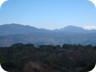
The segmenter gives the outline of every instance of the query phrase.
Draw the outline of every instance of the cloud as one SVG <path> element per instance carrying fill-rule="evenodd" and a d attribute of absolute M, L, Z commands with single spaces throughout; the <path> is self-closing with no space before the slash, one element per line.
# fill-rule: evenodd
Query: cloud
<path fill-rule="evenodd" d="M 85 26 L 82 26 L 83 28 L 89 30 L 96 29 L 96 25 L 89 25 Z"/>

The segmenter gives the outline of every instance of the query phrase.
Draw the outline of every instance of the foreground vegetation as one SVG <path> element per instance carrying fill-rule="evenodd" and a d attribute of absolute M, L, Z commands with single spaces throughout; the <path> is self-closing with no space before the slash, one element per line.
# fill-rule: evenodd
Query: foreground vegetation
<path fill-rule="evenodd" d="M 64 44 L 62 47 L 58 45 L 57 46 L 51 45 L 45 45 L 35 46 L 32 44 L 16 44 L 14 45 L 13 45 L 9 47 L 1 47 L 0 50 L 0 62 L 2 63 L 2 67 L 6 70 L 10 71 L 11 72 L 87 72 L 87 70 L 89 70 L 93 68 L 96 61 L 96 46 L 86 45 L 87 46 L 77 45 Z"/>

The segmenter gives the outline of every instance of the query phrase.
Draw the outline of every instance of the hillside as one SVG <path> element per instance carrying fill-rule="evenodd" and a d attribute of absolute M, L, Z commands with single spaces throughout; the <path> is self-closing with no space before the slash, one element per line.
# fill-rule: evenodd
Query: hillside
<path fill-rule="evenodd" d="M 93 68 L 96 61 L 96 46 L 86 45 L 87 46 L 77 45 L 65 44 L 61 47 L 60 45 L 53 46 L 55 45 L 45 45 L 35 46 L 32 44 L 17 44 L 13 45 L 9 47 L 0 47 L 0 63 L 1 63 L 3 68 L 8 71 L 13 72 L 87 72 Z"/>
<path fill-rule="evenodd" d="M 18 24 L 4 24 L 6 25 L 1 25 L 0 28 L 0 46 L 11 46 L 12 44 L 19 43 L 32 43 L 36 45 L 47 45 L 51 44 L 54 45 L 71 44 L 80 44 L 85 45 L 89 44 L 96 45 L 96 30 L 86 30 L 80 27 L 72 26 L 68 26 L 64 28 L 54 30 L 40 29 L 30 26 L 26 26 Z"/>

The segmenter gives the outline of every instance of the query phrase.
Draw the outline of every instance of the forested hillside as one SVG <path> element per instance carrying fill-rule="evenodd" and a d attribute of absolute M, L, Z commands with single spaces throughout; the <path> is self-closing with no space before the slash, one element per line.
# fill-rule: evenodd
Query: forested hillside
<path fill-rule="evenodd" d="M 2 67 L 6 70 L 9 70 L 11 72 L 87 72 L 87 70 L 89 70 L 94 67 L 94 65 L 96 61 L 96 46 L 86 45 L 87 46 L 78 45 L 64 44 L 62 47 L 58 45 L 44 45 L 36 46 L 32 44 L 15 44 L 9 47 L 1 47 L 0 50 L 0 62 L 2 63 Z"/>

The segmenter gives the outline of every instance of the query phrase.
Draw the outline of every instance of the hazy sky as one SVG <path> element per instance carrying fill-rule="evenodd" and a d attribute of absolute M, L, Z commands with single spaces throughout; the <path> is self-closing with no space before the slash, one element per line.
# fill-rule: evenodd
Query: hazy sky
<path fill-rule="evenodd" d="M 66 26 L 71 25 L 89 27 L 89 26 L 91 27 L 96 26 L 96 9 L 94 5 L 90 2 L 87 0 L 8 0 L 8 1 L 4 3 L 2 7 L 0 9 L 0 25 L 2 24 L 17 23 L 21 24 L 34 26 L 40 28 L 54 29 L 58 28 L 62 28 Z"/>

